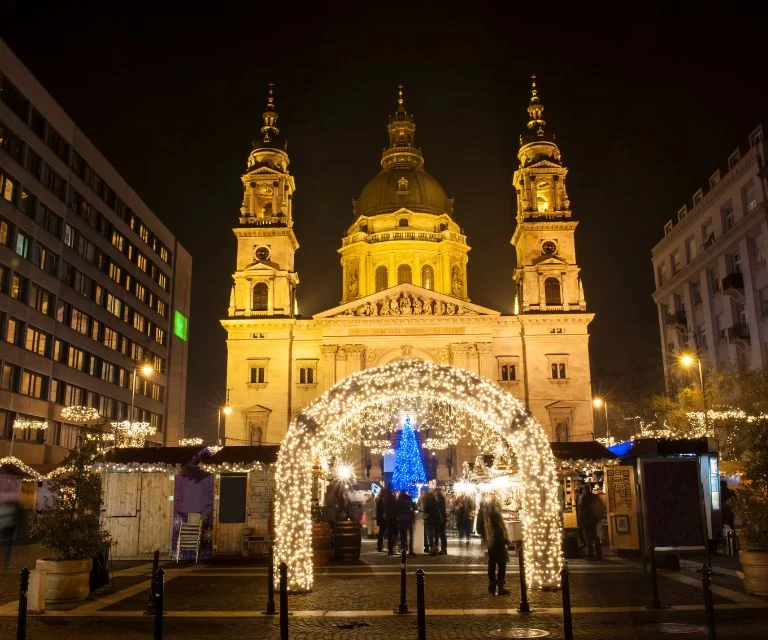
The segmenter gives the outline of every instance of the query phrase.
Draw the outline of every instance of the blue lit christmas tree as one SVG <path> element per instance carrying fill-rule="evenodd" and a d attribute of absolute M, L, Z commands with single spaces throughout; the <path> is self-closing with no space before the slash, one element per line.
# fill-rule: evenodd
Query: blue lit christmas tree
<path fill-rule="evenodd" d="M 418 443 L 417 443 L 410 417 L 406 417 L 402 428 L 400 440 L 397 448 L 394 469 L 391 486 L 393 490 L 400 491 L 405 490 L 414 495 L 415 490 L 415 483 L 426 483 L 426 478 Z"/>

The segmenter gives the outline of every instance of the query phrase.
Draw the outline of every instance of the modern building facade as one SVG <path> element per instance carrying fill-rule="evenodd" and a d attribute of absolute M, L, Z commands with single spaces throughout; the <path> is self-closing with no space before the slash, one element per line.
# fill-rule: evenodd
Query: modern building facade
<path fill-rule="evenodd" d="M 453 215 L 453 202 L 438 181 L 425 171 L 425 160 L 415 140 L 416 123 L 405 107 L 402 89 L 398 93 L 396 109 L 387 127 L 389 143 L 380 157 L 381 171 L 365 186 L 354 204 L 355 219 L 342 239 L 339 250 L 344 291 L 339 306 L 302 319 L 298 314 L 299 277 L 293 266 L 299 244 L 293 229 L 293 195 L 296 185 L 277 123 L 278 117 L 271 88 L 260 136 L 255 142 L 242 178 L 244 197 L 235 234 L 237 241 L 236 267 L 228 312 L 222 323 L 228 334 L 227 388 L 232 412 L 226 420 L 226 444 L 280 443 L 294 415 L 324 391 L 353 372 L 404 358 L 417 358 L 469 369 L 502 386 L 523 401 L 554 440 L 592 440 L 593 429 L 587 328 L 594 315 L 588 313 L 579 274 L 574 237 L 577 222 L 573 220 L 565 185 L 566 169 L 553 136 L 546 130 L 541 103 L 534 83 L 527 130 L 521 140 L 519 167 L 513 178 L 518 195 L 517 227 L 512 240 L 517 252 L 515 315 L 471 304 L 467 287 L 468 241 Z M 450 455 L 454 472 L 474 454 L 470 450 L 439 454 L 441 474 L 445 472 L 444 458 Z"/>
<path fill-rule="evenodd" d="M 13 435 L 13 454 L 28 463 L 56 463 L 75 442 L 78 427 L 61 417 L 65 406 L 90 406 L 108 419 L 148 422 L 158 430 L 151 440 L 175 445 L 184 429 L 187 374 L 187 335 L 191 290 L 191 257 L 11 51 L 0 40 L 0 367 L 0 457 L 8 453 Z M 46 430 L 13 428 L 26 421 L 48 424 Z M 149 363 L 153 371 L 146 375 L 141 370 Z"/>
<path fill-rule="evenodd" d="M 656 287 L 652 297 L 657 305 L 666 384 L 668 389 L 687 377 L 678 364 L 678 356 L 684 352 L 697 352 L 705 371 L 712 374 L 727 372 L 742 373 L 764 369 L 768 363 L 768 270 L 766 266 L 766 243 L 768 239 L 768 207 L 766 197 L 765 146 L 762 127 L 758 126 L 749 134 L 746 147 L 737 148 L 729 155 L 726 168 L 716 170 L 709 178 L 707 188 L 698 189 L 693 195 L 691 207 L 684 205 L 678 210 L 675 221 L 669 219 L 664 228 L 664 237 L 651 251 Z"/>

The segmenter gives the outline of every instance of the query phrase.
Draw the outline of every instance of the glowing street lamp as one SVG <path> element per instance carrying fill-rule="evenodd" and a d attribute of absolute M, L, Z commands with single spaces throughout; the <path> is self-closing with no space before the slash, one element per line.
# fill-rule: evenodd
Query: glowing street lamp
<path fill-rule="evenodd" d="M 702 398 L 702 402 L 704 413 L 704 421 L 705 431 L 708 432 L 708 424 L 707 407 L 701 359 L 696 355 L 686 353 L 680 355 L 679 360 L 680 365 L 686 369 L 691 369 L 696 364 L 698 369 L 699 379 Z"/>
<path fill-rule="evenodd" d="M 133 420 L 134 416 L 135 399 L 136 381 L 137 374 L 140 368 L 141 374 L 145 377 L 150 376 L 154 371 L 152 365 L 147 362 L 141 365 L 135 362 L 132 377 L 132 386 L 131 403 L 129 415 L 129 420 Z"/>
<path fill-rule="evenodd" d="M 610 438 L 609 434 L 608 411 L 608 405 L 607 401 L 599 397 L 595 397 L 593 400 L 593 404 L 594 408 L 599 410 L 602 406 L 604 409 L 605 420 L 606 434 L 606 439 Z"/>
<path fill-rule="evenodd" d="M 232 414 L 232 408 L 228 403 L 223 407 L 219 407 L 218 412 L 217 435 L 217 441 L 218 445 L 222 446 L 222 436 L 221 432 L 222 420 L 222 413 L 225 417 L 225 421 L 228 416 Z"/>

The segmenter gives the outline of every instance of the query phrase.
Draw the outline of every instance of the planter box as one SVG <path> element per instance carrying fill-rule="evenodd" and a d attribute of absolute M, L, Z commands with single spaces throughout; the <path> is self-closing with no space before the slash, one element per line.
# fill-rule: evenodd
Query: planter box
<path fill-rule="evenodd" d="M 743 579 L 745 588 L 749 593 L 765 596 L 768 595 L 768 551 L 760 551 L 740 550 L 739 557 L 742 566 L 744 577 Z"/>
<path fill-rule="evenodd" d="M 89 595 L 90 591 L 89 578 L 92 565 L 92 559 L 80 560 L 69 560 L 59 561 L 39 559 L 36 562 L 36 570 L 45 572 L 46 578 L 45 603 L 50 604 L 75 602 L 85 600 Z"/>

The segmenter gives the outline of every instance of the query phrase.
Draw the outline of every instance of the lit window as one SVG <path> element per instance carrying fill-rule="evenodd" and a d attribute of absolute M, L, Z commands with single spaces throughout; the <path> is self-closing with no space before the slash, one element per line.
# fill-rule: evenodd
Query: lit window
<path fill-rule="evenodd" d="M 265 382 L 265 378 L 266 368 L 260 366 L 258 367 L 250 367 L 250 373 L 249 382 L 252 384 L 260 384 Z"/>
<path fill-rule="evenodd" d="M 544 285 L 545 289 L 545 302 L 547 306 L 558 306 L 562 304 L 560 282 L 555 278 L 550 277 L 545 279 Z"/>
<path fill-rule="evenodd" d="M 266 283 L 261 282 L 254 285 L 253 290 L 253 298 L 252 309 L 256 311 L 268 311 L 268 295 L 269 289 Z"/>
<path fill-rule="evenodd" d="M 410 265 L 400 265 L 398 268 L 398 284 L 408 283 L 412 283 L 412 271 Z"/>
<path fill-rule="evenodd" d="M 382 265 L 376 268 L 375 275 L 375 284 L 376 292 L 382 291 L 388 288 L 388 271 L 387 267 Z"/>
<path fill-rule="evenodd" d="M 551 365 L 551 375 L 552 379 L 566 379 L 566 363 L 562 362 L 552 362 Z"/>
<path fill-rule="evenodd" d="M 430 290 L 434 290 L 434 271 L 431 265 L 424 265 L 422 268 L 422 284 L 423 288 Z"/>

